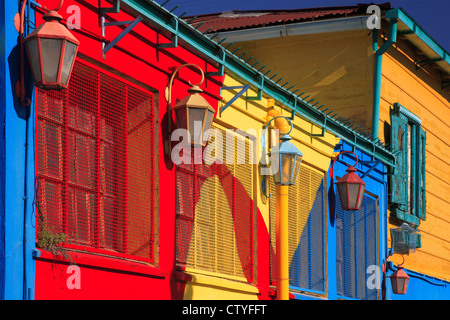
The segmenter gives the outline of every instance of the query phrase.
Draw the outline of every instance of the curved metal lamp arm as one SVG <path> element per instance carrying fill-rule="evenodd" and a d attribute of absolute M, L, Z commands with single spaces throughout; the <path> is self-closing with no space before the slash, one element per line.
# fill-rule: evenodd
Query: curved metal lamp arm
<path fill-rule="evenodd" d="M 203 83 L 204 79 L 204 73 L 202 69 L 197 65 L 191 63 L 187 63 L 180 66 L 179 66 L 171 76 L 168 87 L 167 86 L 166 97 L 165 95 L 166 100 L 169 104 L 170 106 L 171 102 L 171 91 L 174 79 L 179 70 L 185 67 L 189 66 L 197 68 L 200 72 L 202 77 L 200 82 L 194 86 L 199 86 Z M 190 81 L 188 81 L 189 85 L 193 86 Z"/>
<path fill-rule="evenodd" d="M 265 138 L 268 127 L 272 121 L 279 118 L 283 118 L 288 121 L 290 125 L 290 130 L 287 132 L 282 134 L 290 134 L 293 129 L 293 125 L 292 120 L 285 116 L 277 116 L 272 118 L 271 118 L 265 126 L 263 134 L 261 138 L 262 153 L 264 157 L 266 154 L 266 146 Z M 270 198 L 271 197 L 271 193 L 267 194 L 267 175 L 266 175 L 262 178 L 261 182 L 262 186 L 262 191 L 266 198 Z"/>
<path fill-rule="evenodd" d="M 340 151 L 333 161 L 332 168 L 331 166 L 330 173 L 331 182 L 333 185 L 334 175 L 334 165 L 339 156 L 340 155 L 346 153 L 350 153 L 354 155 L 356 159 L 356 163 L 352 166 L 355 167 L 358 163 L 358 158 L 357 156 L 354 152 L 350 151 Z"/>
<path fill-rule="evenodd" d="M 390 253 L 386 258 L 386 259 L 383 264 L 382 268 L 383 274 L 385 274 L 387 270 L 386 271 L 387 262 L 389 261 L 389 257 L 394 256 L 392 255 L 397 254 L 401 256 L 402 258 L 402 263 L 398 265 L 397 264 L 397 268 L 402 266 L 405 262 L 405 259 L 403 255 L 399 253 L 397 253 L 393 252 L 395 253 Z"/>
<path fill-rule="evenodd" d="M 264 129 L 264 130 L 263 134 L 261 138 L 261 145 L 263 149 L 264 152 L 265 148 L 265 138 L 268 127 L 272 121 L 279 118 L 283 118 L 289 122 L 291 128 L 290 129 L 287 133 L 282 133 L 285 134 L 290 134 L 293 128 L 292 120 L 285 116 L 276 116 L 269 120 Z"/>
<path fill-rule="evenodd" d="M 171 152 L 171 144 L 170 137 L 172 133 L 172 107 L 171 103 L 172 97 L 171 98 L 172 92 L 172 87 L 174 79 L 179 70 L 183 68 L 188 66 L 197 68 L 201 74 L 201 80 L 198 84 L 194 85 L 188 80 L 189 85 L 194 86 L 199 86 L 203 83 L 204 79 L 204 73 L 202 69 L 198 65 L 190 63 L 186 63 L 178 67 L 173 73 L 170 78 L 168 86 L 165 91 L 165 98 L 168 104 L 167 107 L 168 134 L 165 144 L 165 150 L 167 155 L 170 156 Z"/>
<path fill-rule="evenodd" d="M 60 0 L 59 5 L 54 9 L 47 9 L 44 5 L 43 8 L 44 10 L 51 11 L 58 11 L 62 6 L 64 2 L 64 0 Z"/>

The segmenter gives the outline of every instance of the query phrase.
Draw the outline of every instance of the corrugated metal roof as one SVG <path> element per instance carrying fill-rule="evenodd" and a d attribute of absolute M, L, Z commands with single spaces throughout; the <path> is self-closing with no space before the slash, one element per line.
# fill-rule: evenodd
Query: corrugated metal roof
<path fill-rule="evenodd" d="M 236 10 L 219 13 L 199 15 L 189 23 L 194 27 L 198 27 L 198 31 L 212 33 L 217 32 L 262 27 L 275 25 L 318 20 L 331 18 L 346 17 L 356 15 L 366 14 L 367 4 L 360 4 L 353 6 L 348 6 L 305 9 L 283 10 L 256 10 L 246 11 Z M 390 3 L 378 4 L 383 9 L 390 9 Z M 186 20 L 192 19 L 187 17 Z"/>

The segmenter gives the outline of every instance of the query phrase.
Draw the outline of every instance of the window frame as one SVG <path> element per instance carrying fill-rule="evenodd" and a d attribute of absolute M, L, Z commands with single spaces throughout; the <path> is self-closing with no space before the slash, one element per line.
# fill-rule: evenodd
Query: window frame
<path fill-rule="evenodd" d="M 125 101 L 126 111 L 112 127 L 124 126 L 123 137 L 114 135 L 111 142 L 105 133 L 112 120 L 107 117 L 103 106 L 104 102 L 100 102 L 101 83 L 97 82 L 98 104 L 92 109 L 95 118 L 92 124 L 95 128 L 93 133 L 87 133 L 77 127 L 73 122 L 69 122 L 68 114 L 71 107 L 78 114 L 80 106 L 74 105 L 70 106 L 68 92 L 64 94 L 60 121 L 55 120 L 46 107 L 44 116 L 36 112 L 36 121 L 50 123 L 62 132 L 56 136 L 58 140 L 63 140 L 58 146 L 59 161 L 60 165 L 58 178 L 51 177 L 48 172 L 39 172 L 39 155 L 37 149 L 37 188 L 42 190 L 37 195 L 47 192 L 40 181 L 54 183 L 62 189 L 68 189 L 62 191 L 57 210 L 59 232 L 67 233 L 67 225 L 71 208 L 78 205 L 76 199 L 70 203 L 70 198 L 76 198 L 75 194 L 70 195 L 68 187 L 73 186 L 72 191 L 83 190 L 89 193 L 93 197 L 98 198 L 98 194 L 102 193 L 102 199 L 111 196 L 107 190 L 105 176 L 106 158 L 99 155 L 105 154 L 105 146 L 111 144 L 117 139 L 125 139 L 122 146 L 126 153 L 128 146 L 128 136 L 134 129 L 127 124 L 131 106 Z M 153 159 L 150 171 L 151 179 L 150 183 L 152 203 L 151 211 L 150 241 L 151 251 L 148 257 L 127 253 L 127 249 L 110 248 L 106 243 L 104 226 L 105 220 L 105 214 L 102 203 L 94 204 L 93 213 L 88 213 L 89 216 L 93 214 L 95 218 L 88 218 L 88 224 L 97 219 L 97 230 L 92 231 L 90 226 L 88 233 L 89 240 L 84 242 L 81 237 L 74 243 L 65 243 L 64 247 L 70 250 L 81 251 L 88 254 L 99 254 L 113 258 L 127 259 L 133 261 L 157 264 L 158 258 L 157 244 L 158 226 L 158 197 L 159 183 L 157 178 L 158 162 L 158 120 L 157 93 L 152 90 L 145 85 L 131 82 L 123 75 L 117 75 L 89 62 L 77 57 L 76 62 L 96 72 L 99 79 L 105 76 L 124 84 L 125 96 L 131 88 L 151 97 L 150 112 L 145 119 L 140 121 L 135 127 L 151 121 L 152 155 Z M 78 139 L 79 134 L 85 138 L 93 139 L 94 149 L 94 167 L 87 170 L 94 172 L 94 181 L 92 186 L 85 186 L 81 183 L 70 181 L 68 174 L 70 159 L 68 155 L 70 151 L 68 146 L 70 139 Z M 127 165 L 127 153 L 123 161 L 123 176 L 119 183 L 128 185 Z M 127 231 L 123 224 L 129 216 L 122 216 L 122 226 L 114 226 L 123 230 L 114 237 L 127 237 Z M 36 201 L 36 212 L 40 213 L 40 208 L 48 200 L 45 195 Z M 37 127 L 35 136 L 39 142 L 39 136 L 44 134 L 48 126 Z M 127 205 L 128 193 L 119 207 L 114 206 L 114 213 Z M 46 158 L 47 148 L 45 144 L 43 149 L 39 150 Z M 41 104 L 36 103 L 37 107 L 47 105 L 47 101 Z M 75 156 L 75 171 L 78 166 Z M 71 218 L 76 221 L 78 214 Z M 44 133 L 36 134 L 44 129 Z M 37 87 L 36 95 L 40 94 Z M 124 246 L 121 240 L 120 246 Z M 72 136 L 68 133 L 77 134 Z M 74 230 L 79 228 L 75 225 Z M 116 159 L 116 155 L 111 156 Z"/>
<path fill-rule="evenodd" d="M 196 215 L 196 208 L 192 206 L 192 212 L 188 215 L 178 212 L 181 208 L 179 203 L 180 199 L 186 199 L 185 195 L 176 190 L 176 251 L 175 262 L 178 270 L 188 273 L 202 274 L 210 276 L 233 280 L 240 282 L 254 284 L 257 279 L 257 219 L 257 186 L 256 182 L 257 168 L 256 164 L 251 162 L 256 146 L 256 137 L 252 135 L 227 125 L 219 120 L 215 119 L 210 129 L 221 132 L 220 136 L 223 138 L 223 142 L 221 154 L 224 165 L 228 167 L 226 153 L 229 150 L 227 146 L 229 136 L 226 133 L 228 129 L 232 130 L 233 140 L 235 150 L 239 147 L 242 139 L 246 153 L 245 164 L 251 167 L 251 197 L 252 204 L 250 209 L 252 215 L 250 220 L 251 226 L 251 242 L 250 247 L 252 264 L 251 277 L 247 277 L 243 268 L 244 275 L 230 274 L 221 270 L 218 263 L 211 265 L 207 262 L 202 267 L 200 261 L 203 257 L 197 255 L 197 249 L 192 249 L 198 245 L 195 243 L 196 235 L 195 225 L 212 226 L 217 230 L 217 217 L 220 212 L 220 208 L 215 201 L 216 212 L 212 215 L 215 221 L 209 222 Z M 184 174 L 190 181 L 192 190 L 191 194 L 197 194 L 204 185 L 198 186 L 198 180 L 217 179 L 217 175 L 207 176 L 202 169 L 195 164 L 194 159 L 197 155 L 192 149 L 191 158 L 192 164 L 190 168 L 182 164 L 175 167 L 176 175 L 176 187 L 178 190 L 179 174 Z M 186 248 L 181 246 L 179 242 L 179 236 L 183 234 L 183 230 L 178 231 L 178 227 L 182 228 L 184 227 L 178 224 L 183 221 L 191 233 L 189 242 Z M 233 248 L 233 260 L 240 260 L 239 248 Z M 188 265 L 190 250 L 194 251 L 193 261 L 194 265 Z M 220 244 L 215 229 L 214 236 L 214 247 Z M 235 153 L 234 156 L 235 165 L 241 164 L 238 159 L 239 155 Z M 215 135 L 211 135 L 209 144 L 214 143 Z M 235 233 L 235 245 L 239 241 Z M 235 191 L 234 181 L 232 184 L 233 194 Z M 179 253 L 185 260 L 180 259 L 178 255 Z M 209 166 L 202 162 L 202 166 Z M 235 174 L 237 168 L 233 168 Z M 192 198 L 186 200 L 194 200 L 194 196 Z M 204 150 L 200 153 L 203 155 Z M 208 270 L 212 268 L 215 270 Z"/>
<path fill-rule="evenodd" d="M 298 242 L 289 266 L 289 288 L 290 292 L 305 292 L 322 296 L 327 294 L 328 279 L 327 272 L 327 248 L 328 244 L 327 239 L 327 198 L 326 193 L 327 187 L 327 174 L 310 163 L 302 162 L 299 173 L 299 178 L 296 185 L 289 187 L 290 211 L 290 219 L 301 219 L 300 215 L 303 208 L 292 200 L 296 199 L 301 195 L 302 187 L 300 184 L 305 184 L 306 180 L 310 182 L 308 187 L 312 186 L 310 180 L 315 177 L 321 177 L 321 181 L 314 195 L 309 192 L 311 207 L 308 212 L 308 217 L 303 228 L 300 233 L 301 235 L 293 234 L 296 230 L 289 228 L 290 239 L 298 237 Z M 276 188 L 273 177 L 269 177 L 269 188 L 271 195 L 269 199 L 269 237 L 270 241 L 269 272 L 271 286 L 275 286 L 276 282 L 276 208 Z M 314 273 L 318 270 L 313 270 L 312 265 L 316 257 L 311 246 L 311 236 L 320 238 L 322 245 L 322 252 L 316 256 L 320 257 L 322 265 L 320 269 L 322 279 L 313 284 L 311 279 L 314 279 Z M 301 286 L 300 280 L 304 271 L 299 268 L 294 271 L 294 259 L 299 259 L 297 251 L 302 251 L 302 249 L 306 250 L 308 254 L 307 272 L 308 286 Z M 316 203 L 320 205 L 322 210 L 320 219 L 322 223 L 322 228 L 321 233 L 311 234 L 311 230 L 316 231 L 318 229 L 310 228 L 312 224 L 311 216 L 315 207 Z M 308 237 L 306 237 L 308 245 L 306 247 L 302 236 L 304 231 L 309 232 Z M 322 283 L 323 289 L 313 289 L 320 283 Z M 300 175 L 307 174 L 308 179 L 301 179 Z M 296 207 L 295 217 L 292 213 L 292 207 Z M 321 193 L 321 197 L 317 198 L 319 193 Z M 291 245 L 291 239 L 289 244 Z"/>
<path fill-rule="evenodd" d="M 426 133 L 422 126 L 422 122 L 420 118 L 398 103 L 395 103 L 391 115 L 391 144 L 394 150 L 398 152 L 396 159 L 396 166 L 393 170 L 390 180 L 390 193 L 391 211 L 395 217 L 401 220 L 412 224 L 416 226 L 420 225 L 420 220 L 426 220 L 426 159 Z"/>
<path fill-rule="evenodd" d="M 365 190 L 361 209 L 357 211 L 346 211 L 342 209 L 339 201 L 337 201 L 335 227 L 336 225 L 336 250 L 335 254 L 336 286 L 336 292 L 338 299 L 352 300 L 357 299 L 367 299 L 376 296 L 376 300 L 380 299 L 380 290 L 377 288 L 368 288 L 367 281 L 370 275 L 367 271 L 371 261 L 375 265 L 379 265 L 379 217 L 380 213 L 379 196 Z M 348 220 L 355 225 L 359 225 L 362 221 L 363 227 L 349 227 Z M 345 244 L 352 244 L 350 250 Z M 374 204 L 371 212 L 369 204 Z M 361 274 L 364 274 L 365 278 L 361 281 Z M 369 241 L 372 234 L 374 242 Z M 361 260 L 360 254 L 364 252 L 364 256 Z M 363 245 L 361 246 L 361 238 L 363 238 Z M 342 276 L 342 279 L 338 279 L 338 275 Z M 363 209 L 365 214 L 360 215 Z M 336 192 L 337 194 L 337 188 L 334 186 Z M 362 293 L 365 297 L 360 297 Z M 371 224 L 371 220 L 375 223 Z M 370 261 L 372 257 L 374 260 Z"/>

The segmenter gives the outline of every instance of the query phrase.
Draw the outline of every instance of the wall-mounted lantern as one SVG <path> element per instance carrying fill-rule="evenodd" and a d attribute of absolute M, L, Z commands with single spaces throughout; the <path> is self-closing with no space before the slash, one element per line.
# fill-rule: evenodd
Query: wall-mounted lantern
<path fill-rule="evenodd" d="M 272 148 L 271 153 L 272 158 L 278 163 L 278 170 L 273 174 L 274 181 L 276 185 L 292 185 L 296 184 L 297 179 L 303 155 L 290 141 L 292 139 L 289 135 L 289 133 L 281 135 L 283 136 L 280 138 L 281 142 L 279 144 Z"/>
<path fill-rule="evenodd" d="M 26 97 L 25 89 L 24 64 L 24 51 L 23 46 L 26 46 L 34 82 L 37 87 L 44 89 L 60 89 L 67 88 L 79 44 L 79 42 L 70 32 L 67 28 L 60 23 L 62 18 L 57 12 L 63 4 L 63 0 L 60 0 L 58 7 L 53 10 L 48 10 L 44 7 L 47 12 L 42 18 L 46 21 L 38 27 L 24 39 L 24 30 L 25 10 L 27 1 L 23 0 L 20 11 L 16 16 L 15 20 L 19 24 L 15 26 L 19 32 L 20 60 L 20 78 L 16 84 L 16 94 L 23 105 L 30 106 L 30 99 Z"/>
<path fill-rule="evenodd" d="M 410 277 L 408 275 L 403 269 L 403 267 L 399 266 L 398 266 L 396 271 L 390 276 L 391 282 L 392 290 L 394 294 L 406 294 Z"/>
<path fill-rule="evenodd" d="M 408 255 L 411 252 L 415 252 L 417 241 L 418 230 L 414 229 L 404 222 L 400 227 L 396 228 L 390 229 L 392 245 L 391 246 L 394 253 L 404 254 Z"/>
<path fill-rule="evenodd" d="M 271 119 L 266 125 L 263 137 L 262 138 L 262 147 L 265 151 L 265 133 L 272 120 L 283 118 L 289 122 L 290 126 L 290 130 L 287 132 L 282 132 L 282 135 L 280 139 L 280 143 L 272 148 L 269 154 L 270 154 L 271 164 L 274 181 L 276 185 L 285 185 L 287 186 L 296 184 L 297 179 L 303 155 L 301 151 L 289 141 L 292 139 L 289 135 L 293 127 L 291 120 L 289 118 L 282 116 L 278 116 Z M 265 178 L 263 182 L 265 183 Z M 263 188 L 265 191 L 265 186 Z"/>
<path fill-rule="evenodd" d="M 208 137 L 204 135 L 210 128 L 213 121 L 215 110 L 200 93 L 204 92 L 198 87 L 204 82 L 204 74 L 202 69 L 196 65 L 190 63 L 179 66 L 170 78 L 169 84 L 166 90 L 166 99 L 168 103 L 168 122 L 169 136 L 172 132 L 171 115 L 172 109 L 175 113 L 176 124 L 178 129 L 185 129 L 188 133 L 188 142 L 192 147 L 204 146 L 208 140 Z M 189 82 L 191 88 L 187 90 L 190 94 L 177 103 L 173 108 L 171 105 L 171 95 L 173 80 L 178 71 L 182 68 L 187 66 L 191 66 L 200 70 L 202 78 L 198 84 L 193 85 Z M 170 144 L 169 138 L 167 142 L 169 146 Z M 166 148 L 166 152 L 170 150 Z"/>
<path fill-rule="evenodd" d="M 402 263 L 397 266 L 397 270 L 395 271 L 389 276 L 393 293 L 396 294 L 406 294 L 408 287 L 410 277 L 408 275 L 403 269 L 402 265 L 404 264 L 405 260 L 403 255 L 401 255 L 403 260 Z M 383 271 L 385 274 L 386 270 L 386 267 L 389 257 L 396 253 L 391 253 L 387 258 L 383 266 Z"/>
<path fill-rule="evenodd" d="M 348 166 L 347 173 L 342 177 L 335 183 L 337 187 L 341 204 L 343 210 L 359 210 L 361 206 L 366 184 L 355 172 L 358 170 L 354 169 L 358 162 L 358 158 L 354 152 L 348 151 L 341 151 L 336 157 L 333 163 L 330 173 L 332 180 L 334 177 L 334 164 L 340 154 L 345 153 L 352 153 L 356 158 L 356 163 L 352 166 Z"/>
<path fill-rule="evenodd" d="M 293 128 L 293 124 L 289 118 L 282 116 L 273 117 L 267 124 L 262 139 L 263 156 L 265 156 L 265 132 L 272 121 L 279 118 L 284 118 L 290 123 L 290 130 L 287 132 L 281 132 L 282 136 L 279 144 L 272 148 L 270 154 L 271 170 L 277 189 L 276 240 L 276 268 L 277 290 L 277 300 L 289 300 L 289 271 L 288 218 L 289 197 L 288 187 L 296 183 L 303 155 L 290 141 L 292 139 L 289 135 Z M 262 183 L 263 190 L 265 190 L 266 180 L 264 176 Z M 280 125 L 276 127 L 280 130 Z"/>
<path fill-rule="evenodd" d="M 79 42 L 71 33 L 67 28 L 60 23 L 62 17 L 55 11 L 51 11 L 43 15 L 44 22 L 24 39 L 28 54 L 35 85 L 40 88 L 45 89 L 62 89 L 67 88 L 71 72 L 74 64 Z"/>
<path fill-rule="evenodd" d="M 188 138 L 191 145 L 196 146 L 204 146 L 208 140 L 204 138 L 204 133 L 210 129 L 212 123 L 215 110 L 206 100 L 206 99 L 199 94 L 203 92 L 197 85 L 193 85 L 188 91 L 190 94 L 177 103 L 173 108 L 175 115 L 178 128 L 184 129 L 189 132 Z"/>

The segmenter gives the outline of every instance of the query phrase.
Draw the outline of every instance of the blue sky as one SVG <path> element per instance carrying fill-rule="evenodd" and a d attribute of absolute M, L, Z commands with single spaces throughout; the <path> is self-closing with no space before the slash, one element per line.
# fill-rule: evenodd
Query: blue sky
<path fill-rule="evenodd" d="M 450 53 L 450 0 L 393 0 L 389 1 L 385 0 L 371 0 L 367 1 L 361 0 L 274 0 L 229 0 L 225 1 L 203 0 L 170 0 L 164 7 L 170 10 L 177 5 L 180 5 L 173 13 L 180 15 L 185 11 L 189 11 L 185 16 L 192 15 L 221 12 L 236 9 L 242 10 L 259 9 L 292 9 L 352 5 L 359 3 L 379 3 L 390 2 L 392 7 L 400 7 L 410 15 L 427 33 L 431 37 L 443 47 L 446 51 Z M 157 3 L 163 3 L 167 0 L 156 0 Z"/>

